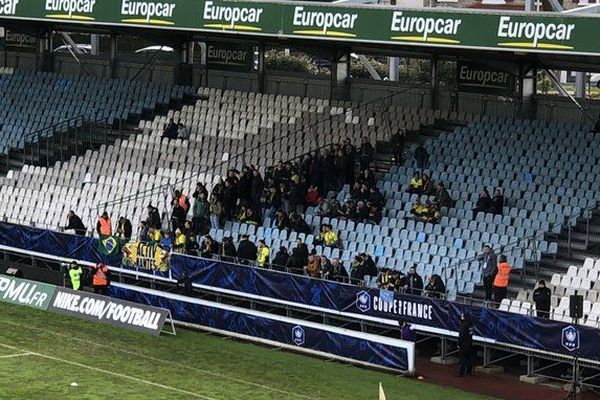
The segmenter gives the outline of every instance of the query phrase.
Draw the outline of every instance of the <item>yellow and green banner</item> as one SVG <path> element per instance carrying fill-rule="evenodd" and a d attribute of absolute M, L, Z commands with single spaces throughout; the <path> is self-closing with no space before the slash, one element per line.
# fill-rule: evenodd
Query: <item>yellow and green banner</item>
<path fill-rule="evenodd" d="M 436 46 L 507 51 L 600 55 L 600 41 L 596 40 L 600 20 L 597 16 L 569 15 L 542 13 L 489 12 L 458 10 L 411 10 L 392 7 L 368 7 L 356 5 L 338 6 L 327 3 L 315 4 L 289 2 L 196 0 L 1 0 L 0 5 L 0 19 L 33 20 L 104 26 L 133 26 L 150 28 L 175 29 L 199 32 L 219 32 L 251 37 L 259 35 L 275 38 L 302 38 L 357 42 L 425 46 Z"/>

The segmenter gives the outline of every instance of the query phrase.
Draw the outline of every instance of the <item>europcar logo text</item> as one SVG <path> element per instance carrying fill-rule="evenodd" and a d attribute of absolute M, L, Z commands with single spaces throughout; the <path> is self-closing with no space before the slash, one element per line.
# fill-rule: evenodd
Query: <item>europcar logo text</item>
<path fill-rule="evenodd" d="M 497 34 L 498 38 L 505 38 L 511 40 L 507 41 L 499 42 L 498 46 L 521 48 L 536 48 L 545 49 L 572 50 L 574 47 L 570 45 L 551 43 L 558 41 L 570 41 L 576 24 L 534 22 L 520 21 L 521 22 L 514 21 L 508 16 L 502 16 L 499 20 Z"/>
<path fill-rule="evenodd" d="M 293 23 L 294 28 L 298 27 L 307 29 L 296 29 L 292 32 L 295 34 L 323 36 L 355 38 L 356 34 L 346 31 L 353 31 L 359 14 L 353 13 L 334 12 L 312 11 L 305 11 L 304 6 L 297 6 L 294 8 Z"/>
<path fill-rule="evenodd" d="M 171 20 L 176 6 L 176 4 L 168 2 L 140 1 L 130 0 L 122 0 L 121 15 L 125 18 L 121 21 L 127 23 L 142 24 L 165 25 L 175 25 Z"/>
<path fill-rule="evenodd" d="M 203 18 L 207 23 L 202 26 L 206 28 L 225 30 L 252 31 L 262 31 L 261 27 L 256 25 L 260 24 L 263 8 L 257 7 L 236 6 L 230 5 L 223 6 L 219 5 L 215 5 L 213 1 L 206 1 L 203 10 Z"/>
<path fill-rule="evenodd" d="M 19 0 L 0 0 L 0 15 L 15 15 L 16 13 L 17 5 L 19 4 Z"/>
<path fill-rule="evenodd" d="M 46 18 L 61 19 L 67 19 L 89 21 L 93 21 L 96 19 L 90 14 L 93 14 L 96 0 L 46 0 L 45 4 Z"/>
<path fill-rule="evenodd" d="M 392 40 L 415 42 L 426 42 L 448 44 L 459 44 L 460 40 L 457 37 L 462 20 L 455 18 L 445 18 L 414 16 L 405 16 L 402 11 L 395 11 L 392 16 L 390 30 L 393 32 L 398 32 L 402 35 L 396 35 L 391 37 Z"/>

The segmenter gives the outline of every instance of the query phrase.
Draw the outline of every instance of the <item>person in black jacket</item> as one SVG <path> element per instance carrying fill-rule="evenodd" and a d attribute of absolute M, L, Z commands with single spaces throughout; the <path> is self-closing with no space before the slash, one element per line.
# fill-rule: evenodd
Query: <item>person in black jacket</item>
<path fill-rule="evenodd" d="M 274 267 L 285 267 L 287 264 L 290 257 L 290 256 L 286 247 L 282 246 L 281 246 L 278 252 L 276 253 L 275 257 L 271 263 Z"/>
<path fill-rule="evenodd" d="M 503 213 L 504 202 L 504 198 L 500 190 L 501 189 L 496 189 L 496 190 L 493 197 L 491 201 L 489 212 L 496 215 L 502 215 Z"/>
<path fill-rule="evenodd" d="M 301 240 L 303 239 L 297 239 L 296 242 L 296 249 L 298 249 L 298 254 L 302 259 L 302 267 L 303 267 L 308 263 L 308 259 L 309 253 L 308 246 Z"/>
<path fill-rule="evenodd" d="M 445 285 L 440 276 L 434 273 L 429 279 L 428 283 L 425 289 L 426 296 L 432 298 L 439 298 L 445 294 L 446 290 Z"/>
<path fill-rule="evenodd" d="M 369 141 L 368 137 L 364 136 L 362 140 L 361 146 L 359 150 L 359 154 L 360 170 L 363 171 L 369 168 L 370 164 L 373 160 L 374 153 L 374 149 Z"/>
<path fill-rule="evenodd" d="M 241 236 L 241 240 L 238 245 L 237 256 L 240 263 L 248 265 L 251 261 L 255 261 L 257 258 L 257 248 L 255 244 L 249 241 L 249 235 L 245 234 Z"/>
<path fill-rule="evenodd" d="M 421 170 L 425 169 L 427 165 L 429 157 L 429 153 L 427 151 L 422 145 L 423 144 L 419 144 L 416 148 L 414 152 L 414 159 L 416 160 L 418 169 Z"/>
<path fill-rule="evenodd" d="M 292 255 L 288 259 L 285 265 L 289 272 L 299 274 L 303 273 L 303 269 L 307 262 L 307 258 L 300 254 L 300 249 L 297 247 L 292 250 Z"/>
<path fill-rule="evenodd" d="M 338 257 L 332 259 L 331 263 L 332 267 L 332 272 L 328 278 L 329 280 L 333 280 L 339 282 L 348 282 L 348 273 L 346 269 Z"/>
<path fill-rule="evenodd" d="M 173 122 L 175 121 L 171 118 L 170 120 L 169 118 L 169 122 L 163 133 L 162 138 L 172 139 L 176 139 L 178 135 L 178 125 Z"/>
<path fill-rule="evenodd" d="M 537 312 L 537 316 L 541 318 L 549 318 L 549 314 L 551 306 L 551 289 L 547 288 L 544 280 L 540 280 L 538 284 L 538 288 L 535 289 L 533 293 L 533 300 L 535 303 Z"/>
<path fill-rule="evenodd" d="M 132 225 L 130 220 L 122 216 L 120 217 L 119 217 L 117 229 L 117 233 L 120 239 L 125 240 L 127 241 L 131 239 L 132 233 Z"/>
<path fill-rule="evenodd" d="M 480 212 L 488 212 L 491 206 L 491 199 L 488 191 L 484 188 L 481 193 L 479 198 L 476 204 L 476 206 L 473 210 L 473 217 L 474 217 Z"/>
<path fill-rule="evenodd" d="M 220 253 L 223 261 L 230 262 L 235 262 L 237 255 L 237 251 L 231 237 L 224 237 L 221 246 Z"/>
<path fill-rule="evenodd" d="M 472 374 L 472 345 L 473 327 L 471 319 L 468 315 L 462 313 L 460 323 L 458 340 L 459 360 L 459 371 L 458 376 L 461 377 Z"/>
<path fill-rule="evenodd" d="M 409 268 L 409 272 L 407 275 L 407 279 L 406 283 L 405 288 L 406 293 L 413 295 L 420 296 L 423 290 L 423 281 L 421 276 L 417 273 L 416 268 L 416 264 Z"/>
<path fill-rule="evenodd" d="M 397 133 L 392 136 L 391 141 L 392 152 L 394 159 L 396 165 L 401 165 L 404 151 L 405 131 L 400 129 Z"/>
<path fill-rule="evenodd" d="M 300 233 L 309 234 L 311 233 L 311 229 L 310 227 L 302 217 L 298 214 L 294 212 L 290 216 L 290 220 L 289 222 L 291 230 Z"/>
<path fill-rule="evenodd" d="M 67 215 L 67 224 L 64 228 L 64 230 L 68 230 L 72 229 L 76 235 L 85 236 L 86 232 L 86 228 L 83 223 L 80 217 L 75 214 L 73 210 L 70 210 Z"/>
<path fill-rule="evenodd" d="M 150 203 L 147 207 L 148 213 L 147 223 L 150 229 L 151 228 L 152 228 L 160 230 L 161 228 L 162 223 L 161 222 L 161 218 L 158 209 L 151 204 Z"/>

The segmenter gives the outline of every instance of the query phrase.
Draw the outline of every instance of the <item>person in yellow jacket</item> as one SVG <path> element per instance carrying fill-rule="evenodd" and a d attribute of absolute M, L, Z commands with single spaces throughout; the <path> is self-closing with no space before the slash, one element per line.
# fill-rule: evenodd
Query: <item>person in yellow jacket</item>
<path fill-rule="evenodd" d="M 411 209 L 411 214 L 412 214 L 419 219 L 422 219 L 426 217 L 429 211 L 429 208 L 418 200 L 414 203 L 414 204 Z"/>
<path fill-rule="evenodd" d="M 406 190 L 407 193 L 414 194 L 421 194 L 423 190 L 423 186 L 424 184 L 423 180 L 419 171 L 417 171 L 414 177 L 410 180 L 408 188 Z"/>
<path fill-rule="evenodd" d="M 333 231 L 332 226 L 328 224 L 325 224 L 320 235 L 320 239 L 323 243 L 325 245 L 331 247 L 337 247 L 340 245 L 339 240 L 337 233 Z"/>
<path fill-rule="evenodd" d="M 500 255 L 497 267 L 497 272 L 493 282 L 494 292 L 494 301 L 499 303 L 506 297 L 507 293 L 507 289 L 509 282 L 509 277 L 511 270 L 511 266 L 508 264 L 506 256 Z"/>
<path fill-rule="evenodd" d="M 264 240 L 262 238 L 259 242 L 257 256 L 257 263 L 259 267 L 263 267 L 267 264 L 269 263 L 270 249 L 266 244 Z"/>
<path fill-rule="evenodd" d="M 162 236 L 161 231 L 155 228 L 150 228 L 148 234 L 149 242 L 158 244 L 162 240 Z"/>
<path fill-rule="evenodd" d="M 185 252 L 187 240 L 186 236 L 180 229 L 176 229 L 175 234 L 174 244 L 173 247 L 175 252 L 177 253 L 184 254 Z"/>

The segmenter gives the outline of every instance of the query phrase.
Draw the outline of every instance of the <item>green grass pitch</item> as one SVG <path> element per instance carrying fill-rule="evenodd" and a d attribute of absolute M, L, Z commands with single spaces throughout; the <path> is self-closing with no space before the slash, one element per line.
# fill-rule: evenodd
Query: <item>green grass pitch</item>
<path fill-rule="evenodd" d="M 166 335 L 155 337 L 0 302 L 0 399 L 35 399 L 52 400 L 75 399 L 168 399 L 243 400 L 361 399 L 378 399 L 378 383 L 382 382 L 388 400 L 453 400 L 485 399 L 485 397 L 393 375 L 240 342 L 213 335 L 179 329 L 175 337 Z"/>

